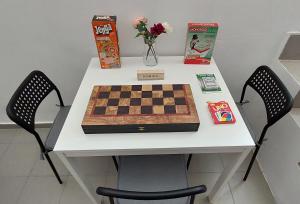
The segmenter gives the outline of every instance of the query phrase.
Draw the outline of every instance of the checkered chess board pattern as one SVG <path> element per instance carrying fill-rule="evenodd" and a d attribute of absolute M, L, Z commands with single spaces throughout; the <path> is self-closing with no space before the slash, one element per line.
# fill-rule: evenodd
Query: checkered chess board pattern
<path fill-rule="evenodd" d="M 92 116 L 114 116 L 155 115 L 185 115 L 190 113 L 185 88 L 185 86 L 181 84 L 165 84 L 161 85 L 125 85 L 117 86 L 119 85 L 107 86 L 99 86 L 98 91 L 96 95 L 95 103 L 92 112 Z"/>

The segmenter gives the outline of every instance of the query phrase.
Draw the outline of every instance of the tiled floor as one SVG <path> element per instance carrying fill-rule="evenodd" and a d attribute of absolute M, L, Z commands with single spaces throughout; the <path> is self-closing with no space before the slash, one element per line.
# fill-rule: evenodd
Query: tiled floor
<path fill-rule="evenodd" d="M 20 129 L 0 129 L 0 204 L 91 204 L 91 202 L 68 171 L 54 154 L 51 155 L 64 183 L 63 185 L 59 185 L 46 161 L 39 159 L 39 149 L 35 141 L 33 136 Z M 266 182 L 256 163 L 247 182 L 242 182 L 241 180 L 248 163 L 244 163 L 233 177 L 226 187 L 223 195 L 217 203 L 224 204 L 275 204 L 274 200 Z M 208 193 L 225 166 L 231 162 L 235 155 L 233 154 L 202 154 L 200 155 L 194 155 L 189 172 L 189 181 L 191 185 L 205 184 L 208 188 Z M 97 158 L 84 159 L 78 160 L 83 167 L 94 187 L 99 186 L 108 186 L 112 187 L 116 185 L 116 173 L 114 169 L 113 163 L 110 157 L 95 157 Z M 197 197 L 196 204 L 208 204 L 207 193 Z M 38 129 L 44 139 L 47 134 L 48 129 Z M 108 199 L 103 199 L 103 203 L 108 203 Z"/>

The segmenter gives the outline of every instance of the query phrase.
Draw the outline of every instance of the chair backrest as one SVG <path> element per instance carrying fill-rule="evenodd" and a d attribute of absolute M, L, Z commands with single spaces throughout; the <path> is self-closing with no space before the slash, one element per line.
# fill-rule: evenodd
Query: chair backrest
<path fill-rule="evenodd" d="M 261 97 L 264 102 L 267 114 L 268 126 L 272 125 L 280 119 L 290 111 L 293 105 L 293 99 L 291 95 L 283 83 L 275 73 L 267 66 L 259 66 L 246 82 L 244 86 L 241 98 L 241 103 L 243 100 L 247 84 L 248 85 L 253 88 Z"/>
<path fill-rule="evenodd" d="M 28 75 L 17 89 L 11 98 L 6 108 L 6 111 L 9 118 L 17 124 L 31 133 L 35 134 L 35 115 L 38 108 L 40 104 L 43 100 L 50 92 L 54 90 L 57 92 L 61 104 L 63 107 L 63 102 L 61 98 L 60 94 L 57 88 L 47 76 L 43 72 L 35 70 L 37 71 L 33 71 Z"/>
<path fill-rule="evenodd" d="M 128 191 L 116 189 L 106 188 L 102 187 L 98 187 L 96 191 L 98 195 L 107 196 L 110 198 L 110 204 L 114 204 L 114 202 L 113 198 L 117 198 L 133 200 L 163 200 L 179 198 L 191 196 L 189 204 L 193 204 L 195 199 L 195 195 L 203 193 L 205 193 L 207 189 L 205 185 L 201 185 L 199 186 L 191 187 L 183 189 L 170 191 L 156 192 L 146 192 Z M 170 200 L 170 203 L 172 203 L 172 200 Z"/>

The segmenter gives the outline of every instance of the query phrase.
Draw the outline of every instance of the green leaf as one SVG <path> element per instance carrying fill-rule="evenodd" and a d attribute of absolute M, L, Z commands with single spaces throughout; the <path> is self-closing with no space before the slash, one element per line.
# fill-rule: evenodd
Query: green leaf
<path fill-rule="evenodd" d="M 138 37 L 144 34 L 140 33 L 137 33 L 136 37 Z"/>

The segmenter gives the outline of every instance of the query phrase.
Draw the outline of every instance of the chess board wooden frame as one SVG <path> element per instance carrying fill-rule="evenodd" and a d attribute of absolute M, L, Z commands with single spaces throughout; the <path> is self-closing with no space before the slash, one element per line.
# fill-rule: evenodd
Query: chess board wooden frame
<path fill-rule="evenodd" d="M 83 130 L 86 134 L 101 133 L 118 133 L 141 132 L 172 132 L 193 131 L 197 131 L 200 124 L 190 85 L 186 84 L 156 84 L 154 85 L 104 85 L 94 86 L 82 123 Z M 135 103 L 137 101 L 141 102 L 138 106 L 137 104 L 131 106 L 132 102 Z M 162 102 L 163 104 L 157 104 L 157 102 Z M 151 108 L 150 112 L 146 112 Z"/>

